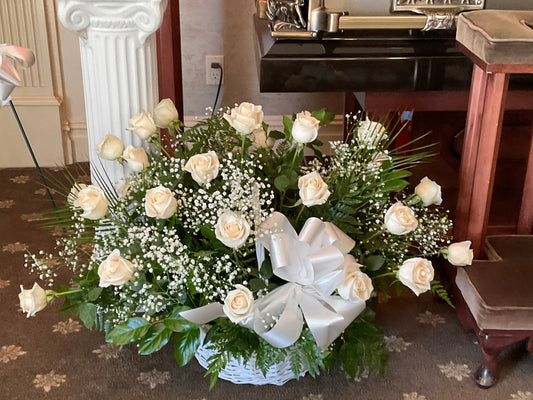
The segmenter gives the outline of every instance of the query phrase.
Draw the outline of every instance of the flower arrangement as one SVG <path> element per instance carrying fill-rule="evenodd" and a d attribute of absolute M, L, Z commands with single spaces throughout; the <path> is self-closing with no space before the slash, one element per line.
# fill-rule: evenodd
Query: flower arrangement
<path fill-rule="evenodd" d="M 20 306 L 31 317 L 59 295 L 65 298 L 62 310 L 76 313 L 87 327 L 105 330 L 107 342 L 123 345 L 137 341 L 139 354 L 151 354 L 173 341 L 176 362 L 185 366 L 202 347 L 211 350 L 207 367 L 213 385 L 231 359 L 266 373 L 273 366 L 287 359 L 295 378 L 308 371 L 313 376 L 340 363 L 348 374 L 355 377 L 369 368 L 382 372 L 386 358 L 380 330 L 373 325 L 370 303 L 388 298 L 391 288 L 407 287 L 417 295 L 430 290 L 449 301 L 441 285 L 435 280 L 431 257 L 443 254 L 454 265 L 467 265 L 473 260 L 468 242 L 450 244 L 451 220 L 441 207 L 440 185 L 425 177 L 412 193 L 406 193 L 408 169 L 428 155 L 411 149 L 412 145 L 393 149 L 395 137 L 380 123 L 347 115 L 349 133 L 346 142 L 331 142 L 332 154 L 327 158 L 319 152 L 318 129 L 335 117 L 324 110 L 311 113 L 306 111 L 283 119 L 284 131 L 271 130 L 263 120 L 262 107 L 245 102 L 230 110 L 212 116 L 190 128 L 184 128 L 170 99 L 156 105 L 153 114 L 143 112 L 131 118 L 129 130 L 147 142 L 145 148 L 125 147 L 119 138 L 108 134 L 96 149 L 101 158 L 126 164 L 132 172 L 118 190 L 99 174 L 92 186 L 72 181 L 72 189 L 65 194 L 66 206 L 52 214 L 55 221 L 66 233 L 57 241 L 57 254 L 34 254 L 27 257 L 26 264 L 53 288 L 58 272 L 49 259 L 57 258 L 74 273 L 74 285 L 46 290 L 35 284 L 31 290 L 20 289 Z M 166 128 L 173 140 L 171 146 L 162 146 L 158 128 Z"/>

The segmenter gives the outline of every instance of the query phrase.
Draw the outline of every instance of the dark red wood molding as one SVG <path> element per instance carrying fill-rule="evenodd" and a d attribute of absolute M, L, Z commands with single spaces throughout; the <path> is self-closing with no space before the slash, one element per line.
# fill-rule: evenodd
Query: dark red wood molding
<path fill-rule="evenodd" d="M 168 98 L 172 99 L 175 104 L 181 119 L 183 116 L 183 98 L 182 75 L 181 50 L 180 33 L 179 0 L 169 0 L 167 8 L 164 15 L 162 24 L 160 29 L 157 33 L 157 44 L 158 48 L 157 53 L 158 68 L 159 94 L 160 99 Z"/>

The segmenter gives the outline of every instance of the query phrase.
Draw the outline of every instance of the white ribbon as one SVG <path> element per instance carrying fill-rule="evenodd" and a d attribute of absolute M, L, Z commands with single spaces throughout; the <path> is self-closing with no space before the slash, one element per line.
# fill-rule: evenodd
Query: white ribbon
<path fill-rule="evenodd" d="M 303 326 L 304 318 L 319 347 L 326 349 L 365 308 L 365 302 L 361 300 L 352 302 L 330 294 L 344 281 L 343 262 L 348 253 L 356 243 L 334 225 L 316 218 L 308 219 L 298 236 L 288 220 L 282 213 L 274 212 L 261 226 L 257 235 L 258 251 L 262 245 L 269 251 L 273 269 L 273 273 L 288 282 L 254 302 L 254 314 L 239 323 L 253 330 L 260 336 L 275 347 L 282 348 L 292 345 L 300 336 Z M 204 324 L 216 318 L 224 316 L 222 305 L 213 303 L 206 306 L 180 313 L 184 318 L 199 324 Z"/>
<path fill-rule="evenodd" d="M 24 67 L 29 67 L 33 65 L 35 61 L 35 58 L 33 54 L 29 49 L 7 44 L 0 44 L 0 107 L 2 107 L 9 102 L 11 93 L 20 83 L 21 79 L 14 66 L 14 60 L 18 60 L 21 61 Z"/>

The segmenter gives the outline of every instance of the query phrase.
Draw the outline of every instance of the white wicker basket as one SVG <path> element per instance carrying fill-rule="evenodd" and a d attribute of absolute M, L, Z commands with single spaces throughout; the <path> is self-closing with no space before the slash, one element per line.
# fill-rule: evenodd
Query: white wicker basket
<path fill-rule="evenodd" d="M 247 364 L 243 364 L 232 358 L 223 371 L 219 372 L 219 378 L 225 380 L 229 381 L 235 384 L 247 384 L 260 385 L 271 384 L 280 386 L 284 384 L 288 381 L 296 378 L 291 369 L 290 361 L 287 357 L 284 361 L 272 366 L 264 377 L 260 369 L 255 368 L 255 355 Z M 216 353 L 202 345 L 197 351 L 195 356 L 201 366 L 207 369 L 209 357 Z M 304 376 L 307 371 L 303 371 L 299 376 Z"/>

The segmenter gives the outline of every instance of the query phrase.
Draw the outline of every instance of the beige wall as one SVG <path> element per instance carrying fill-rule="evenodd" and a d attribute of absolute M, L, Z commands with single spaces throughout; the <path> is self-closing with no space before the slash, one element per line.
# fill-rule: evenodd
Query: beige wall
<path fill-rule="evenodd" d="M 338 93 L 259 93 L 257 60 L 255 54 L 255 36 L 252 17 L 255 12 L 255 0 L 180 0 L 184 94 L 184 111 L 186 115 L 204 115 L 206 107 L 212 106 L 216 93 L 216 86 L 205 86 L 205 55 L 225 55 L 225 74 L 221 105 L 228 106 L 245 101 L 262 104 L 267 115 L 275 115 L 288 114 L 306 109 L 319 109 L 326 106 L 334 112 L 343 112 L 344 96 Z"/>
<path fill-rule="evenodd" d="M 30 48 L 36 53 L 38 66 L 22 73 L 23 87 L 15 89 L 13 98 L 39 161 L 44 167 L 88 160 L 88 149 L 78 35 L 63 28 L 55 17 L 55 0 L 0 0 L 0 43 L 8 42 Z M 204 115 L 208 106 L 212 106 L 216 93 L 216 86 L 206 86 L 205 81 L 205 55 L 225 55 L 225 71 L 224 84 L 219 105 L 228 106 L 244 101 L 249 101 L 263 105 L 267 121 L 275 126 L 281 123 L 281 115 L 300 111 L 304 109 L 318 109 L 325 106 L 332 111 L 342 113 L 343 95 L 338 93 L 260 93 L 259 88 L 252 16 L 255 11 L 254 0 L 180 0 L 185 120 L 189 122 Z M 0 167 L 20 167 L 33 165 L 9 107 L 0 109 L 0 132 L 4 145 L 0 146 Z M 323 140 L 338 139 L 343 127 L 340 120 L 331 128 L 321 133 Z M 30 40 L 22 35 L 12 35 L 16 31 L 35 31 Z M 40 76 L 43 80 L 36 84 L 31 76 Z M 34 16 L 29 18 L 29 11 Z"/>

